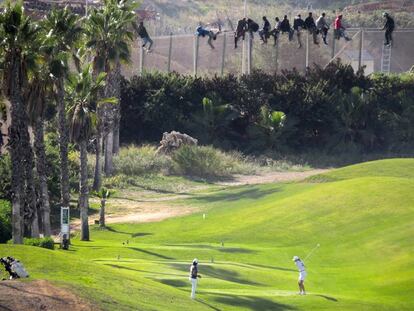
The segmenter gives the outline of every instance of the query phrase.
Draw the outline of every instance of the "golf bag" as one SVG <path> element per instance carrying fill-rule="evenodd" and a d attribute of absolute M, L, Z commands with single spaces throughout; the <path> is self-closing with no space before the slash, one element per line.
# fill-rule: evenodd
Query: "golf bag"
<path fill-rule="evenodd" d="M 3 265 L 10 276 L 10 279 L 25 278 L 29 277 L 29 275 L 25 269 L 22 263 L 12 257 L 5 257 L 0 259 L 0 261 Z"/>

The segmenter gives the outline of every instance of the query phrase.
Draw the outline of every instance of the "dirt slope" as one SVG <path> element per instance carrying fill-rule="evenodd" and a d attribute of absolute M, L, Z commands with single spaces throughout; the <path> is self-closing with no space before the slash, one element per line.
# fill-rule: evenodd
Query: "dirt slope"
<path fill-rule="evenodd" d="M 11 281 L 0 281 L 0 311 L 98 311 L 99 309 L 88 304 L 80 299 L 68 290 L 56 287 L 46 281 L 40 280 L 29 282 L 22 282 L 15 280 Z"/>

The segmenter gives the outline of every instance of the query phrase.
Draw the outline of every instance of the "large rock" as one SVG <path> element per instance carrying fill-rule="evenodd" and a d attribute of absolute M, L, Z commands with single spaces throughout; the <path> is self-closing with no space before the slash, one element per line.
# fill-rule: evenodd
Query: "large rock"
<path fill-rule="evenodd" d="M 170 133 L 164 133 L 163 136 L 162 140 L 160 142 L 160 146 L 157 150 L 157 153 L 170 154 L 172 153 L 179 148 L 184 145 L 190 145 L 190 146 L 198 144 L 198 140 L 186 134 L 183 134 L 179 132 L 173 131 Z"/>

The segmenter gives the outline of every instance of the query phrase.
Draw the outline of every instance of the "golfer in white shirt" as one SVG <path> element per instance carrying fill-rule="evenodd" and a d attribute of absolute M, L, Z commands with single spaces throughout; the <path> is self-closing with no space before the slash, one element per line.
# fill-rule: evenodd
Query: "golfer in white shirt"
<path fill-rule="evenodd" d="M 300 291 L 299 294 L 302 295 L 306 295 L 305 287 L 304 286 L 304 282 L 307 275 L 304 263 L 301 260 L 298 256 L 294 256 L 293 259 L 299 271 L 299 274 L 298 283 Z"/>

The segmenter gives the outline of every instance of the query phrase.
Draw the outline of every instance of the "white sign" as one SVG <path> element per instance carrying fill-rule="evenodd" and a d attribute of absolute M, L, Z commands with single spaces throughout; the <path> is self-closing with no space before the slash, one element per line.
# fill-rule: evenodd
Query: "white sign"
<path fill-rule="evenodd" d="M 65 235 L 66 233 L 67 237 L 68 238 L 69 238 L 70 230 L 70 216 L 69 207 L 61 207 L 61 236 Z"/>

